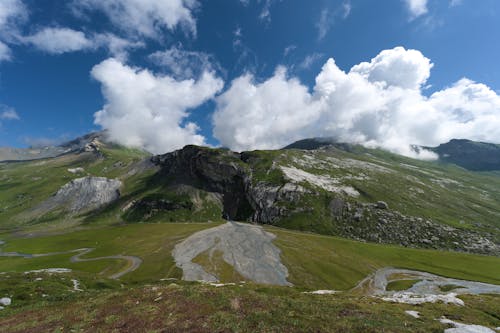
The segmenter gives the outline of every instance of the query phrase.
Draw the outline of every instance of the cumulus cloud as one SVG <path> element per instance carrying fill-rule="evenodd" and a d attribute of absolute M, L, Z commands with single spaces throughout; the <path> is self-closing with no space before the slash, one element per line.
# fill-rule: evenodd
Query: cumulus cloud
<path fill-rule="evenodd" d="M 427 5 L 428 0 L 403 0 L 405 3 L 410 13 L 411 20 L 412 19 L 413 19 L 423 15 L 427 14 L 428 10 Z"/>
<path fill-rule="evenodd" d="M 239 151 L 254 148 L 277 148 L 305 136 L 313 136 L 313 132 L 309 131 L 308 124 L 318 121 L 320 114 L 319 110 L 312 101 L 312 96 L 308 93 L 308 89 L 296 79 L 287 79 L 285 68 L 279 67 L 273 77 L 262 83 L 256 83 L 253 75 L 247 74 L 234 80 L 229 90 L 217 98 L 217 110 L 213 116 L 214 130 L 214 136 L 218 138 L 223 145 Z"/>
<path fill-rule="evenodd" d="M 96 10 L 104 13 L 115 26 L 125 32 L 135 36 L 142 36 L 152 38 L 159 38 L 162 27 L 172 30 L 178 26 L 181 26 L 194 35 L 196 35 L 196 22 L 193 16 L 193 11 L 198 5 L 197 0 L 89 0 L 75 0 L 73 3 L 73 8 L 75 12 L 80 13 L 91 10 Z"/>
<path fill-rule="evenodd" d="M 256 82 L 253 76 L 246 74 L 234 80 L 228 90 L 217 98 L 217 107 L 213 117 L 214 135 L 223 145 L 236 150 L 263 149 L 279 148 L 295 140 L 310 137 L 332 137 L 340 141 L 358 143 L 371 147 L 379 147 L 408 156 L 424 158 L 433 157 L 426 151 L 415 152 L 410 145 L 433 146 L 455 138 L 500 142 L 500 96 L 485 85 L 464 78 L 451 86 L 426 97 L 421 90 L 428 80 L 433 63 L 418 51 L 397 47 L 382 52 L 370 61 L 353 66 L 348 72 L 341 70 L 332 58 L 327 61 L 316 78 L 315 85 L 311 91 L 297 79 L 288 77 L 284 68 L 280 67 L 272 77 L 262 82 Z"/>
<path fill-rule="evenodd" d="M 149 56 L 150 60 L 170 71 L 173 76 L 183 79 L 196 77 L 200 75 L 204 72 L 213 72 L 217 70 L 222 70 L 212 55 L 203 52 L 183 50 L 182 45 L 178 46 L 174 46 L 164 51 L 159 51 L 155 52 Z"/>
<path fill-rule="evenodd" d="M 223 88 L 223 81 L 217 77 L 212 72 L 204 71 L 198 79 L 178 80 L 166 75 L 157 75 L 145 69 L 132 68 L 115 59 L 111 58 L 95 66 L 92 70 L 91 75 L 102 84 L 102 91 L 106 102 L 102 109 L 94 115 L 95 123 L 107 129 L 111 140 L 115 141 L 128 146 L 142 148 L 153 153 L 163 153 L 180 148 L 187 144 L 205 144 L 205 138 L 198 133 L 199 129 L 196 124 L 186 121 L 190 109 L 197 107 L 210 99 Z"/>
<path fill-rule="evenodd" d="M 359 73 L 370 82 L 379 82 L 388 85 L 396 86 L 409 89 L 418 89 L 422 84 L 426 82 L 430 75 L 430 71 L 433 66 L 428 58 L 424 57 L 421 52 L 414 50 L 407 50 L 401 47 L 388 50 L 384 50 L 369 62 L 364 62 L 352 67 L 351 72 Z"/>

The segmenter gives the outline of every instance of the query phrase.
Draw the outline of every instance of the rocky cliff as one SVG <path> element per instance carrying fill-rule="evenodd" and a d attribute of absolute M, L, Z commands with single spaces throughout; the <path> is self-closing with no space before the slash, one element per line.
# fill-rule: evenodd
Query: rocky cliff
<path fill-rule="evenodd" d="M 77 214 L 87 212 L 98 209 L 117 200 L 120 196 L 120 188 L 122 185 L 121 181 L 114 179 L 110 179 L 103 177 L 92 177 L 88 177 L 78 178 L 71 181 L 63 186 L 51 197 L 35 209 L 37 213 L 41 214 L 58 209 L 65 211 L 71 214 Z"/>
<path fill-rule="evenodd" d="M 339 180 L 322 175 L 316 175 L 297 168 L 284 166 L 283 156 L 277 153 L 271 157 L 259 152 L 251 152 L 237 153 L 222 149 L 212 149 L 194 146 L 187 146 L 183 149 L 167 154 L 153 157 L 152 162 L 160 167 L 156 180 L 173 185 L 189 185 L 205 191 L 220 193 L 223 201 L 223 216 L 231 220 L 243 220 L 342 236 L 364 241 L 398 244 L 406 246 L 499 254 L 500 249 L 493 239 L 492 235 L 478 233 L 441 224 L 426 218 L 405 215 L 392 209 L 384 202 L 365 203 L 358 200 L 359 193 L 353 187 L 342 185 Z M 364 168 L 385 172 L 383 168 L 365 163 Z M 332 168 L 340 168 L 333 163 L 326 166 Z M 300 163 L 311 160 L 304 156 Z M 364 178 L 369 179 L 365 173 Z"/>

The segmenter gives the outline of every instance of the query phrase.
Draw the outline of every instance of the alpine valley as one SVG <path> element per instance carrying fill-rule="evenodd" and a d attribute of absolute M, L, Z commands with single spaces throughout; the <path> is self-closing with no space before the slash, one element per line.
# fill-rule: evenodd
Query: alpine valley
<path fill-rule="evenodd" d="M 105 132 L 96 132 L 55 147 L 22 149 L 0 148 L 0 332 L 118 332 L 129 331 L 162 332 L 443 332 L 446 327 L 484 329 L 469 332 L 495 332 L 500 326 L 500 145 L 455 139 L 436 147 L 414 147 L 416 151 L 424 149 L 437 156 L 434 160 L 417 160 L 376 149 L 319 138 L 301 140 L 279 150 L 234 152 L 226 149 L 190 145 L 175 151 L 156 156 L 109 142 Z"/>

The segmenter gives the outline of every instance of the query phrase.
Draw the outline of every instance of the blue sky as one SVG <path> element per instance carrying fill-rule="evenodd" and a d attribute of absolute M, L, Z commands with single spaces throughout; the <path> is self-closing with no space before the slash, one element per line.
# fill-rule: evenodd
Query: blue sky
<path fill-rule="evenodd" d="M 500 142 L 500 2 L 493 0 L 394 0 L 380 1 L 358 0 L 325 1 L 277 0 L 84 0 L 76 1 L 44 0 L 0 0 L 0 146 L 25 146 L 59 142 L 105 127 L 114 141 L 159 153 L 179 148 L 188 143 L 222 145 L 238 150 L 264 148 L 277 148 L 297 139 L 313 136 L 328 136 L 411 155 L 409 144 L 438 144 L 454 137 Z"/>

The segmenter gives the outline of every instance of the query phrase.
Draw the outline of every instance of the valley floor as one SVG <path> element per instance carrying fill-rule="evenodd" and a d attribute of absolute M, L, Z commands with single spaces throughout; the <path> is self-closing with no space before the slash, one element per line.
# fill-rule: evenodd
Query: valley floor
<path fill-rule="evenodd" d="M 0 272 L 0 298 L 7 297 L 11 303 L 0 310 L 0 331 L 17 332 L 309 332 L 441 332 L 457 323 L 482 325 L 492 330 L 500 326 L 500 294 L 462 295 L 458 284 L 497 294 L 500 283 L 500 258 L 452 252 L 424 250 L 358 242 L 340 238 L 297 232 L 271 227 L 264 228 L 241 223 L 163 223 L 84 228 L 74 232 L 21 239 L 11 234 L 1 235 Z M 454 296 L 455 304 L 429 303 L 414 305 L 396 303 L 394 299 L 383 299 L 399 292 L 426 290 L 432 287 L 435 293 Z M 215 285 L 183 281 L 183 272 L 175 255 L 183 246 L 192 252 L 185 263 L 197 265 L 214 278 Z M 255 283 L 258 276 L 265 276 L 267 267 L 283 267 L 281 284 L 289 284 L 294 286 L 271 286 Z M 375 272 L 372 284 L 385 278 L 383 288 L 389 290 L 378 298 L 362 281 Z M 210 241 L 198 243 L 197 235 L 207 236 Z M 246 245 L 260 249 L 248 252 Z M 255 263 L 261 255 L 268 260 Z M 478 284 L 467 281 L 478 281 L 490 285 Z M 389 270 L 384 267 L 395 267 L 399 270 Z M 47 268 L 61 268 L 47 272 Z M 255 255 L 248 258 L 247 252 Z"/>

